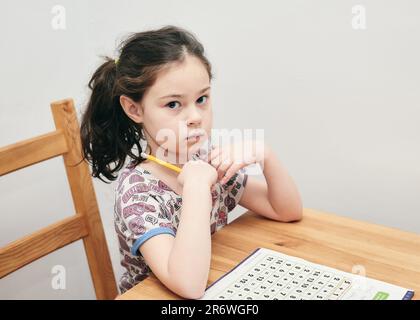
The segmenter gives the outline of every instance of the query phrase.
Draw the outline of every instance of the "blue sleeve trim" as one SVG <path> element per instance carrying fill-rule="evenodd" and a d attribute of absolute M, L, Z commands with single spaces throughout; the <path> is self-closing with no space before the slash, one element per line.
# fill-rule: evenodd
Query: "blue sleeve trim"
<path fill-rule="evenodd" d="M 139 254 L 138 250 L 143 243 L 152 237 L 157 235 L 160 234 L 170 234 L 174 236 L 175 236 L 175 232 L 171 229 L 167 227 L 159 227 L 150 230 L 144 234 L 139 238 L 135 241 L 131 249 L 131 254 L 135 256 L 138 256 Z"/>

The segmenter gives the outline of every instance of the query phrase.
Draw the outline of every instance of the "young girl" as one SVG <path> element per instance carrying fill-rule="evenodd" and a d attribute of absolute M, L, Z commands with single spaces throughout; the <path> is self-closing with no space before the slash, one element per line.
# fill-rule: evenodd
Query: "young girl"
<path fill-rule="evenodd" d="M 84 158 L 92 164 L 92 175 L 104 181 L 101 176 L 118 182 L 115 189 L 115 227 L 119 240 L 122 265 L 127 269 L 120 281 L 120 291 L 124 292 L 145 278 L 151 270 L 163 284 L 182 297 L 196 299 L 203 295 L 207 284 L 211 255 L 211 234 L 227 224 L 227 216 L 238 204 L 269 219 L 286 222 L 300 220 L 302 216 L 302 207 L 299 194 L 291 178 L 283 167 L 270 147 L 264 144 L 263 152 L 253 152 L 245 161 L 237 155 L 248 146 L 253 150 L 257 150 L 255 141 L 243 141 L 218 147 L 201 148 L 205 142 L 209 142 L 212 125 L 211 82 L 212 78 L 211 65 L 205 56 L 203 47 L 193 34 L 179 27 L 167 26 L 160 29 L 131 34 L 121 45 L 119 58 L 115 60 L 108 58 L 94 73 L 89 83 L 92 93 L 81 122 L 81 134 Z M 265 181 L 247 175 L 242 168 L 250 164 L 259 164 L 263 170 Z M 142 156 L 142 152 L 161 158 L 170 159 L 170 163 L 180 168 L 179 173 Z M 133 153 L 133 147 L 137 148 L 137 154 Z M 128 154 L 130 162 L 125 163 Z M 176 139 L 166 139 L 172 135 Z"/>

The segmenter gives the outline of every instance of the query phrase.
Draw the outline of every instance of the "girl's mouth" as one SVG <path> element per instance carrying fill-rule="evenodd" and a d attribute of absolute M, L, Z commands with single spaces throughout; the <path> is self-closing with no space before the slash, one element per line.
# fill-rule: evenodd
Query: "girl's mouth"
<path fill-rule="evenodd" d="M 200 140 L 200 139 L 204 134 L 200 132 L 193 134 L 188 136 L 186 139 L 188 142 L 196 142 Z"/>
<path fill-rule="evenodd" d="M 202 135 L 197 135 L 195 136 L 187 137 L 187 141 L 193 143 L 194 143 L 199 141 Z"/>

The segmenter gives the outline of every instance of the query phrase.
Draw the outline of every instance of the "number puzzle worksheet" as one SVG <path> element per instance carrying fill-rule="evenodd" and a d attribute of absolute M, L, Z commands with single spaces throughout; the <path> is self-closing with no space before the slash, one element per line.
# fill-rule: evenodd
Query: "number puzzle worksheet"
<path fill-rule="evenodd" d="M 384 282 L 321 265 L 265 248 L 259 248 L 239 263 L 236 267 L 220 278 L 207 288 L 205 294 L 200 300 L 226 300 L 314 300 L 409 300 L 414 296 L 414 291 Z"/>

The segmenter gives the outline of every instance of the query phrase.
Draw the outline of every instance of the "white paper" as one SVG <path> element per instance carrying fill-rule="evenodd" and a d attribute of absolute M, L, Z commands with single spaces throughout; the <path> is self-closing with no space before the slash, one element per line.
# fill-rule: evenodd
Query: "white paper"
<path fill-rule="evenodd" d="M 299 258 L 291 256 L 266 248 L 259 248 L 232 270 L 208 287 L 204 295 L 200 300 L 218 299 L 235 300 L 274 300 L 278 299 L 323 300 L 399 300 L 412 298 L 414 291 L 381 281 L 355 274 L 345 272 Z"/>

